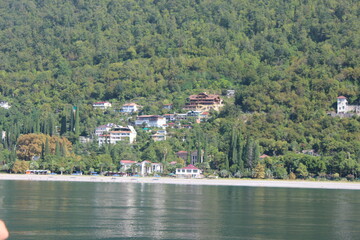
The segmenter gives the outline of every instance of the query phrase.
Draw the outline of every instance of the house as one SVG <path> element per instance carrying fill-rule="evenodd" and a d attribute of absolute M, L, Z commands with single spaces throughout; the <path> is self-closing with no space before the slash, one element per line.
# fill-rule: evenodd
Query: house
<path fill-rule="evenodd" d="M 98 136 L 104 134 L 104 132 L 108 132 L 116 125 L 112 123 L 107 123 L 109 124 L 98 126 L 95 130 L 95 135 Z"/>
<path fill-rule="evenodd" d="M 138 116 L 135 122 L 135 125 L 139 126 L 144 125 L 148 127 L 165 128 L 166 124 L 166 118 L 158 115 L 140 115 L 142 116 Z"/>
<path fill-rule="evenodd" d="M 126 172 L 127 170 L 132 168 L 133 164 L 136 164 L 136 161 L 128 160 L 121 160 L 120 163 L 121 166 L 120 169 L 121 172 Z"/>
<path fill-rule="evenodd" d="M 360 115 L 360 106 L 358 105 L 348 105 L 348 102 L 346 97 L 344 96 L 341 96 L 337 97 L 337 115 L 343 115 L 348 114 L 352 116 L 353 115 Z"/>
<path fill-rule="evenodd" d="M 213 94 L 208 94 L 204 92 L 202 93 L 197 94 L 199 95 L 190 95 L 188 99 L 188 101 L 184 108 L 184 109 L 188 110 L 197 111 L 208 111 L 211 109 L 213 109 L 217 111 L 223 106 L 223 101 L 220 97 L 219 95 Z"/>
<path fill-rule="evenodd" d="M 11 107 L 7 101 L 0 101 L 0 107 L 5 109 L 9 109 Z"/>
<path fill-rule="evenodd" d="M 176 169 L 176 176 L 179 177 L 197 178 L 199 178 L 201 175 L 201 170 L 194 166 L 194 165 L 191 164 L 186 167 Z"/>
<path fill-rule="evenodd" d="M 99 145 L 101 145 L 105 143 L 111 144 L 115 144 L 120 141 L 125 141 L 131 144 L 135 142 L 137 134 L 137 133 L 133 126 L 129 126 L 125 127 L 112 124 L 107 124 L 109 125 L 105 125 L 98 127 L 95 131 L 95 135 L 97 136 Z M 109 126 L 111 126 L 110 128 L 109 130 Z"/>
<path fill-rule="evenodd" d="M 259 159 L 262 160 L 270 156 L 267 156 L 269 155 L 264 154 L 260 156 Z"/>
<path fill-rule="evenodd" d="M 150 137 L 155 141 L 161 141 L 166 140 L 167 132 L 166 130 L 157 130 L 159 131 L 155 131 L 157 132 Z"/>
<path fill-rule="evenodd" d="M 101 109 L 105 110 L 105 109 L 113 107 L 111 106 L 113 105 L 109 102 L 96 102 L 94 103 L 93 104 L 93 108 L 97 109 Z"/>
<path fill-rule="evenodd" d="M 120 110 L 120 112 L 127 113 L 131 113 L 139 111 L 139 109 L 141 106 L 135 103 L 128 103 L 124 104 Z"/>
<path fill-rule="evenodd" d="M 163 165 L 160 163 L 153 163 L 147 160 L 144 161 L 137 164 L 139 172 L 138 173 L 142 176 L 143 176 L 155 173 L 162 173 L 163 171 Z"/>

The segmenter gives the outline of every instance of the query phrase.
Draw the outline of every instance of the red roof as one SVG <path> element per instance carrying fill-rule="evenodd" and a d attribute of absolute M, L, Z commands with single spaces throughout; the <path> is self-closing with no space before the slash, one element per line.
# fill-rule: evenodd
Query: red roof
<path fill-rule="evenodd" d="M 130 160 L 121 160 L 120 163 L 125 164 L 131 164 L 136 163 L 136 161 Z"/>
<path fill-rule="evenodd" d="M 171 165 L 174 165 L 178 163 L 175 161 L 170 162 Z"/>
<path fill-rule="evenodd" d="M 191 164 L 187 166 L 181 169 L 187 169 L 200 170 L 198 168 Z"/>
<path fill-rule="evenodd" d="M 186 151 L 178 151 L 177 154 L 186 153 L 188 152 Z"/>
<path fill-rule="evenodd" d="M 337 97 L 337 99 L 346 99 L 346 97 L 344 96 L 341 96 Z"/>
<path fill-rule="evenodd" d="M 259 158 L 264 159 L 262 158 L 270 157 L 268 155 L 264 154 L 259 157 Z"/>

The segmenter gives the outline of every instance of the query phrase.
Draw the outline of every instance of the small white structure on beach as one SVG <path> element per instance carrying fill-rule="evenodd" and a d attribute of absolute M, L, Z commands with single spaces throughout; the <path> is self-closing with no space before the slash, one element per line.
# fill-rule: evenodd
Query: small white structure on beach
<path fill-rule="evenodd" d="M 176 171 L 176 176 L 179 177 L 197 178 L 199 178 L 201 175 L 201 170 L 194 166 L 194 165 L 191 164 L 186 167 L 182 168 L 177 168 Z"/>

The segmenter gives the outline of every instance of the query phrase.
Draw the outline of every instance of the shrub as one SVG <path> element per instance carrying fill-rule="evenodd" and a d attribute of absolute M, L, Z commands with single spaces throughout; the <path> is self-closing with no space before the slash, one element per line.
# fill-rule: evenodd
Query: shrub
<path fill-rule="evenodd" d="M 292 172 L 290 172 L 289 177 L 290 180 L 295 180 L 296 179 L 296 175 Z"/>

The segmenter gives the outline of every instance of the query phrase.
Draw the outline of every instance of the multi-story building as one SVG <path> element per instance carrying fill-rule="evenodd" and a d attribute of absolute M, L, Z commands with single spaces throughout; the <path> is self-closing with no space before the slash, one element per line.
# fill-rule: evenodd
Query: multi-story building
<path fill-rule="evenodd" d="M 208 94 L 204 92 L 197 95 L 190 95 L 188 99 L 188 101 L 184 108 L 184 109 L 188 110 L 197 111 L 207 111 L 212 109 L 218 111 L 223 105 L 223 100 L 221 99 L 219 95 L 213 94 Z"/>
<path fill-rule="evenodd" d="M 136 139 L 137 134 L 133 126 L 129 126 L 125 127 L 112 124 L 106 124 L 108 125 L 103 125 L 98 127 L 95 131 L 95 135 L 97 136 L 99 145 L 101 145 L 105 143 L 111 144 L 115 144 L 120 141 L 124 141 L 130 143 L 134 143 Z"/>
<path fill-rule="evenodd" d="M 135 125 L 139 126 L 144 125 L 148 127 L 165 128 L 166 124 L 166 118 L 158 115 L 140 115 L 142 116 L 138 116 L 135 122 Z"/>

